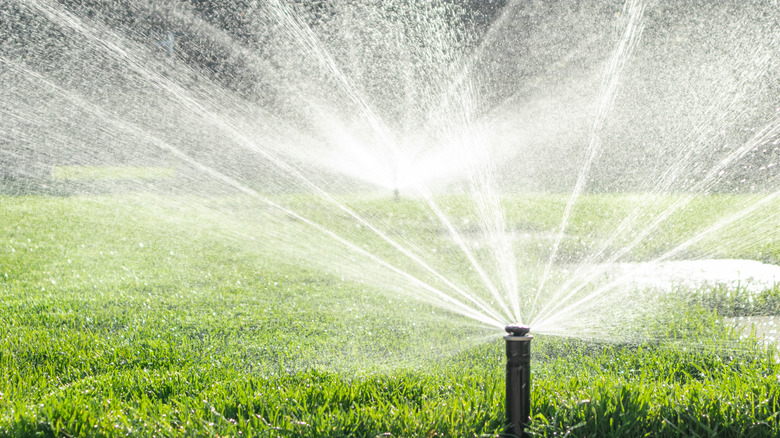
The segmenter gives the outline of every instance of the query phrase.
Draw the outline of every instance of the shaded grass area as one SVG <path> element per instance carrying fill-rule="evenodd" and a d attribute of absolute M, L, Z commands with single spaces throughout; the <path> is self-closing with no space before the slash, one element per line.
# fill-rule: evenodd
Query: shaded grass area
<path fill-rule="evenodd" d="M 420 302 L 375 294 L 364 286 L 297 266 L 293 261 L 268 260 L 206 227 L 181 229 L 160 221 L 155 212 L 119 196 L 88 198 L 2 198 L 0 229 L 0 436 L 496 436 L 503 428 L 503 346 L 498 334 L 464 326 Z M 717 290 L 688 303 L 647 323 L 648 340 L 637 345 L 538 337 L 534 342 L 533 420 L 528 433 L 537 436 L 769 436 L 780 434 L 780 370 L 773 355 L 753 340 L 745 340 L 719 322 L 717 314 L 743 308 L 749 297 L 722 300 Z M 415 222 L 411 206 L 405 213 L 408 227 Z M 777 291 L 769 290 L 764 301 L 770 304 Z M 403 209 L 403 204 L 390 203 L 384 208 Z M 602 198 L 594 209 L 604 211 Z"/>

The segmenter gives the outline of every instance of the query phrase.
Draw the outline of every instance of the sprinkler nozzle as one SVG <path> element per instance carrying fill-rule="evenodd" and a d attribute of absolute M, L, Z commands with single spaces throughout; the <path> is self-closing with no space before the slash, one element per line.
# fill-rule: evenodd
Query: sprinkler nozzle
<path fill-rule="evenodd" d="M 516 324 L 511 324 L 506 326 L 504 330 L 513 336 L 526 336 L 530 330 L 529 326 L 522 325 L 518 323 L 514 323 Z"/>

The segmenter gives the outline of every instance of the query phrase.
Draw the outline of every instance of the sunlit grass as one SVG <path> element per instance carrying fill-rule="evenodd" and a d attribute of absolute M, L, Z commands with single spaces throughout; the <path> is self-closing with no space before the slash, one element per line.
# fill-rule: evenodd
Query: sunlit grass
<path fill-rule="evenodd" d="M 246 243 L 218 232 L 219 220 L 206 217 L 159 217 L 161 198 L 125 195 L 75 198 L 3 197 L 0 204 L 0 436 L 495 436 L 503 430 L 503 346 L 500 337 L 466 326 L 430 306 L 408 299 L 380 294 L 358 283 L 311 269 L 293 259 L 270 258 Z M 743 292 L 701 291 L 679 302 L 671 295 L 665 309 L 680 309 L 641 323 L 648 334 L 641 343 L 589 342 L 537 336 L 533 344 L 533 420 L 528 433 L 541 436 L 770 436 L 780 435 L 780 370 L 773 353 L 754 340 L 744 339 L 721 322 L 718 315 L 776 312 L 776 287 L 753 300 Z M 596 229 L 626 204 L 617 197 L 584 197 L 582 210 L 571 225 L 578 233 Z M 387 214 L 418 233 L 428 233 L 432 225 L 424 220 L 415 228 L 420 209 L 414 202 L 351 201 L 376 215 Z M 527 216 L 508 207 L 511 226 L 549 229 L 556 221 Z M 551 214 L 564 204 L 518 197 L 514 208 L 532 211 L 543 203 Z M 777 255 L 780 249 L 774 244 L 765 250 Z"/>

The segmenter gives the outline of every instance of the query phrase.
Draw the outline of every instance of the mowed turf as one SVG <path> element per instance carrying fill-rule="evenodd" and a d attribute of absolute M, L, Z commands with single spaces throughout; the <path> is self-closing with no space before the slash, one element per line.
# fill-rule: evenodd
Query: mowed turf
<path fill-rule="evenodd" d="M 159 216 L 157 196 L 110 195 L 91 197 L 0 197 L 0 436 L 496 436 L 503 430 L 503 341 L 454 322 L 434 308 L 418 302 L 377 293 L 363 285 L 316 271 L 292 259 L 267 258 L 239 240 L 225 238 L 214 225 L 192 226 L 200 221 Z M 710 306 L 707 291 L 698 291 L 696 302 L 688 300 L 675 311 L 644 323 L 653 336 L 643 343 L 587 342 L 538 336 L 533 345 L 533 421 L 528 430 L 532 436 L 780 436 L 780 371 L 774 352 L 749 339 L 743 339 L 721 323 L 712 309 L 725 313 L 744 304 L 719 298 Z M 513 227 L 552 229 L 565 200 L 532 196 L 515 198 L 506 215 Z M 608 214 L 620 215 L 626 202 L 618 196 L 584 197 L 572 230 L 583 235 L 609 222 Z M 751 257 L 777 263 L 780 245 L 770 238 L 761 245 L 733 245 L 722 257 Z M 665 233 L 699 229 L 707 211 L 723 205 L 723 201 L 696 200 L 703 217 L 680 217 Z M 414 228 L 415 205 L 364 201 L 365 210 L 408 208 L 409 226 Z M 642 246 L 637 257 L 662 251 L 663 247 Z M 767 230 L 735 227 L 729 233 L 763 233 Z M 451 199 L 452 209 L 457 211 L 458 199 Z M 777 296 L 777 287 L 763 295 Z M 737 197 L 724 202 L 739 205 Z"/>

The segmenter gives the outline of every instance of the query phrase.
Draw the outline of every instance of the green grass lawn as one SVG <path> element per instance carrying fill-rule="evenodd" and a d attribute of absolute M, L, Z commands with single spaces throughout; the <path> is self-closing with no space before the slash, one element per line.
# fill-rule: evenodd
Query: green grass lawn
<path fill-rule="evenodd" d="M 396 437 L 497 436 L 503 431 L 504 363 L 501 334 L 476 327 L 409 296 L 397 296 L 313 267 L 301 260 L 259 250 L 265 243 L 244 241 L 234 223 L 229 227 L 210 213 L 209 203 L 220 203 L 220 212 L 242 199 L 198 200 L 186 214 L 175 214 L 166 198 L 156 195 L 70 197 L 0 197 L 0 436 L 392 436 Z M 587 341 L 539 336 L 533 342 L 533 421 L 527 432 L 535 436 L 780 436 L 780 369 L 774 352 L 724 326 L 717 316 L 751 312 L 750 297 L 718 291 L 697 291 L 695 299 L 668 297 L 670 310 L 642 323 L 652 335 L 642 342 Z M 617 195 L 584 197 L 570 230 L 562 251 L 576 259 L 578 248 L 595 246 L 614 218 L 624 216 L 632 201 Z M 780 243 L 771 223 L 749 228 L 733 226 L 720 234 L 722 240 L 702 241 L 690 253 L 753 258 L 780 264 Z M 359 199 L 349 201 L 356 210 L 410 231 L 409 241 L 422 242 L 435 226 L 414 201 L 391 202 Z M 708 212 L 726 205 L 738 208 L 743 199 L 725 196 L 719 199 L 697 199 L 692 207 L 701 215 L 679 215 L 633 253 L 639 260 L 664 251 L 663 235 L 674 241 L 707 225 Z M 508 199 L 507 221 L 514 230 L 552 230 L 567 199 L 538 195 Z M 456 197 L 444 202 L 452 216 L 466 217 L 470 214 Z M 316 216 L 304 197 L 284 201 L 297 211 Z M 764 293 L 761 303 L 776 303 L 777 288 Z M 347 230 L 351 221 L 333 219 L 333 228 Z M 742 244 L 722 245 L 731 232 Z M 759 314 L 772 313 L 776 307 L 762 304 Z M 658 209 L 673 200 L 657 199 Z"/>

